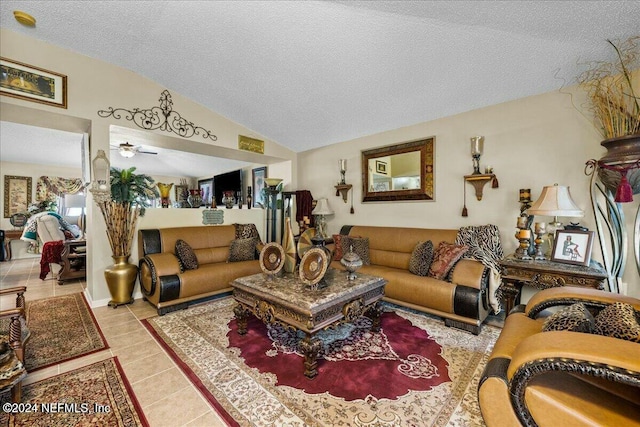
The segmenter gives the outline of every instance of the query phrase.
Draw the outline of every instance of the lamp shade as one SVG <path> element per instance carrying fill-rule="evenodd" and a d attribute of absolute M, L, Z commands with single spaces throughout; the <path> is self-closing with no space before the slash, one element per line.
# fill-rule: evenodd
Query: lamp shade
<path fill-rule="evenodd" d="M 540 196 L 527 211 L 528 214 L 546 216 L 569 217 L 584 217 L 584 211 L 579 208 L 572 199 L 568 186 L 560 186 L 556 184 L 544 187 Z"/>
<path fill-rule="evenodd" d="M 331 215 L 334 213 L 329 206 L 328 201 L 326 198 L 320 198 L 317 202 L 316 206 L 312 212 L 312 215 Z"/>

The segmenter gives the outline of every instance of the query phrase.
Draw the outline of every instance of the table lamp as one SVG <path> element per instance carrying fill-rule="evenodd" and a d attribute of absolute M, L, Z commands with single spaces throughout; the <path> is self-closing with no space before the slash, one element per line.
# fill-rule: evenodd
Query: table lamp
<path fill-rule="evenodd" d="M 316 216 L 317 231 L 317 235 L 325 239 L 327 238 L 326 229 L 326 216 L 334 213 L 329 206 L 327 198 L 320 198 L 317 202 L 316 206 L 312 212 L 312 215 Z"/>
<path fill-rule="evenodd" d="M 584 211 L 579 208 L 572 199 L 568 186 L 561 186 L 555 184 L 552 186 L 544 186 L 540 196 L 526 212 L 530 215 L 549 216 L 554 216 L 553 222 L 549 223 L 546 229 L 548 236 L 551 250 L 553 247 L 553 243 L 555 231 L 562 228 L 562 223 L 558 221 L 558 217 L 584 217 Z"/>

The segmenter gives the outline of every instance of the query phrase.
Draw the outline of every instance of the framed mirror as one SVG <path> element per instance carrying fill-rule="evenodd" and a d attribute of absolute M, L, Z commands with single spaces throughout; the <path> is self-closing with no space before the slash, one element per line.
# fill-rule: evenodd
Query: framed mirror
<path fill-rule="evenodd" d="M 362 166 L 363 202 L 418 200 L 434 200 L 434 159 L 435 137 L 431 137 L 423 139 L 362 151 Z"/>

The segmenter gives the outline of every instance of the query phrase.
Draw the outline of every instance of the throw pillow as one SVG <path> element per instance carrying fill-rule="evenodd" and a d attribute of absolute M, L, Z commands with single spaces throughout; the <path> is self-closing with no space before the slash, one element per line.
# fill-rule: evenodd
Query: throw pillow
<path fill-rule="evenodd" d="M 356 253 L 361 259 L 364 265 L 370 265 L 369 242 L 369 237 L 360 237 L 344 236 L 342 239 L 342 245 L 343 255 L 348 252 L 352 248 L 354 253 Z"/>
<path fill-rule="evenodd" d="M 236 227 L 235 238 L 237 239 L 256 238 L 260 240 L 259 234 L 255 224 L 237 224 L 237 223 L 233 225 Z"/>
<path fill-rule="evenodd" d="M 193 250 L 189 244 L 183 240 L 180 239 L 176 241 L 175 248 L 175 252 L 180 262 L 181 266 L 183 270 L 192 270 L 198 268 L 198 261 L 196 256 Z"/>
<path fill-rule="evenodd" d="M 412 252 L 409 265 L 409 271 L 413 274 L 420 276 L 427 276 L 434 256 L 433 249 L 433 244 L 431 240 L 424 242 L 420 242 L 417 244 Z"/>
<path fill-rule="evenodd" d="M 583 303 L 576 303 L 564 308 L 553 314 L 546 319 L 543 326 L 543 331 L 568 331 L 588 333 L 592 333 L 594 325 L 594 318 Z"/>
<path fill-rule="evenodd" d="M 342 260 L 343 252 L 344 254 L 342 243 L 343 245 L 343 239 L 345 236 L 341 234 L 333 234 L 332 236 L 333 238 L 334 244 L 335 250 L 334 248 L 333 260 L 338 261 Z"/>
<path fill-rule="evenodd" d="M 457 245 L 442 241 L 434 253 L 433 260 L 429 269 L 429 276 L 440 280 L 444 279 L 455 264 L 464 254 L 468 249 L 468 247 L 463 245 Z"/>
<path fill-rule="evenodd" d="M 236 239 L 231 242 L 229 255 L 228 262 L 235 262 L 253 260 L 255 259 L 256 247 L 258 242 L 257 238 L 246 238 L 244 239 Z"/>
<path fill-rule="evenodd" d="M 608 306 L 599 312 L 595 319 L 595 333 L 602 335 L 623 339 L 640 343 L 640 325 L 636 316 L 634 308 L 629 304 L 617 302 Z"/>

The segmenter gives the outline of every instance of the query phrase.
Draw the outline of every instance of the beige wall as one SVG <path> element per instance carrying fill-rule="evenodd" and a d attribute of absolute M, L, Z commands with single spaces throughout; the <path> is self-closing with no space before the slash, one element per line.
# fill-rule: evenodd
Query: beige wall
<path fill-rule="evenodd" d="M 148 108 L 156 106 L 160 93 L 166 88 L 128 70 L 66 50 L 2 28 L 0 32 L 0 48 L 3 57 L 68 75 L 68 106 L 67 110 L 3 96 L 0 120 L 16 121 L 27 125 L 43 121 L 42 117 L 46 116 L 50 127 L 89 133 L 91 158 L 102 148 L 109 156 L 109 125 L 137 128 L 128 121 L 100 118 L 96 113 L 109 107 L 136 108 Z M 188 141 L 219 146 L 239 154 L 237 159 L 259 164 L 271 164 L 274 160 L 295 162 L 295 153 L 272 141 L 193 102 L 177 93 L 172 92 L 173 109 L 189 120 L 212 131 L 218 138 L 217 142 L 206 141 L 196 136 Z M 88 253 L 88 297 L 96 302 L 107 302 L 109 295 L 103 273 L 104 269 L 112 263 L 110 249 L 106 239 L 104 222 L 89 196 L 87 217 Z M 240 134 L 265 140 L 265 156 L 237 151 L 237 139 Z M 61 115 L 63 120 L 49 120 Z"/>
<path fill-rule="evenodd" d="M 327 197 L 335 213 L 328 221 L 329 232 L 336 234 L 344 224 L 381 225 L 454 229 L 470 225 L 496 224 L 500 230 L 505 254 L 515 251 L 517 242 L 513 237 L 520 206 L 518 202 L 520 188 L 530 188 L 534 200 L 539 196 L 543 186 L 557 184 L 570 186 L 573 199 L 585 212 L 585 218 L 564 218 L 562 222 L 577 221 L 594 231 L 595 224 L 590 203 L 589 178 L 583 173 L 586 160 L 599 158 L 606 152 L 599 144 L 601 137 L 588 119 L 573 107 L 583 102 L 581 93 L 574 93 L 573 100 L 565 88 L 564 93 L 554 92 L 513 101 L 332 145 L 298 154 L 298 187 L 309 189 L 315 198 Z M 360 168 L 361 150 L 423 138 L 435 135 L 435 202 L 402 202 L 362 203 L 362 182 Z M 466 184 L 468 217 L 461 217 L 463 205 L 463 177 L 473 171 L 470 153 L 470 136 L 485 135 L 484 153 L 481 159 L 481 171 L 488 165 L 493 167 L 499 181 L 499 188 L 493 189 L 489 183 L 485 186 L 483 199 L 477 202 L 470 184 Z M 338 161 L 341 157 L 348 160 L 346 182 L 354 185 L 347 204 L 335 195 L 334 186 L 340 179 Z M 633 260 L 629 259 L 624 279 L 631 295 L 640 296 L 640 279 Z M 631 234 L 631 218 L 638 208 L 640 197 L 636 195 L 634 202 L 625 206 L 629 231 Z M 593 252 L 594 260 L 603 261 L 596 243 Z M 349 214 L 352 195 L 356 214 Z M 543 217 L 537 219 L 548 223 L 552 218 Z"/>

